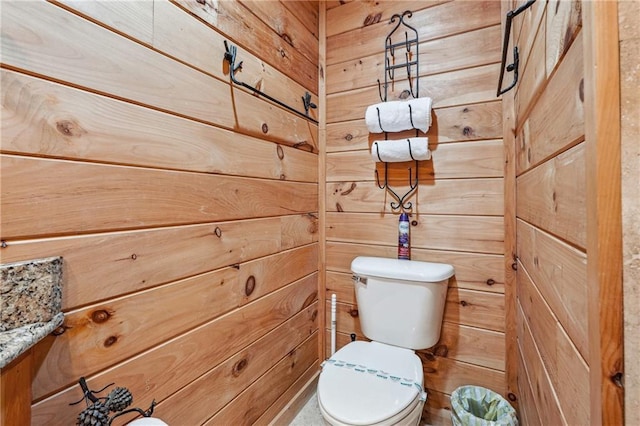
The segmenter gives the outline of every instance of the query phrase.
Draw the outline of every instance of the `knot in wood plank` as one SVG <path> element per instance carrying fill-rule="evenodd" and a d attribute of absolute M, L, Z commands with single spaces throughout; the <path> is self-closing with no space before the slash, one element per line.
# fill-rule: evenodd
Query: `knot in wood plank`
<path fill-rule="evenodd" d="M 91 315 L 92 321 L 99 324 L 105 322 L 110 318 L 111 314 L 107 311 L 103 309 L 101 309 L 93 312 Z"/>
<path fill-rule="evenodd" d="M 245 295 L 248 297 L 252 294 L 255 289 L 256 281 L 255 277 L 252 275 L 247 278 L 245 285 Z"/>

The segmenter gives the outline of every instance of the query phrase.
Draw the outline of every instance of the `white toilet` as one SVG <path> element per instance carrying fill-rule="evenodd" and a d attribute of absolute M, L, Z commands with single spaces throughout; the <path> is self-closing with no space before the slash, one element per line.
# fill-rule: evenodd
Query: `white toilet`
<path fill-rule="evenodd" d="M 320 410 L 326 422 L 332 425 L 418 425 L 427 396 L 423 386 L 423 372 L 421 360 L 413 350 L 433 347 L 439 340 L 447 289 L 448 279 L 455 273 L 452 265 L 415 261 L 370 257 L 357 257 L 351 264 L 362 331 L 372 342 L 354 341 L 343 347 L 324 363 L 319 378 L 317 393 Z"/>

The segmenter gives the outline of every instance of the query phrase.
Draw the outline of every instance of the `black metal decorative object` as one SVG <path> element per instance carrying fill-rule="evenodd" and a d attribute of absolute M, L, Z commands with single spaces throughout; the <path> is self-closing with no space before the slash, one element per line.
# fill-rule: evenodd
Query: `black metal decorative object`
<path fill-rule="evenodd" d="M 395 70 L 401 68 L 406 68 L 407 78 L 410 87 L 409 91 L 413 98 L 419 97 L 419 43 L 417 30 L 413 27 L 405 22 L 404 17 L 411 18 L 413 13 L 408 10 L 400 14 L 394 14 L 391 18 L 389 24 L 399 21 L 385 39 L 385 60 L 384 85 L 384 96 L 381 89 L 382 83 L 377 79 L 380 98 L 382 102 L 387 102 L 387 94 L 388 84 L 394 81 L 395 77 Z M 401 24 L 406 27 L 404 34 L 404 41 L 394 43 L 392 39 L 393 34 L 397 31 Z M 404 47 L 400 53 L 404 53 L 405 62 L 396 63 L 396 58 L 395 56 L 397 47 Z M 413 68 L 415 68 L 415 74 L 411 73 Z M 412 80 L 415 80 L 415 91 L 414 86 Z M 409 39 L 409 31 L 412 35 Z M 415 54 L 411 51 L 415 49 Z"/>
<path fill-rule="evenodd" d="M 79 378 L 79 384 L 83 391 L 83 398 L 68 405 L 75 405 L 84 401 L 87 405 L 85 409 L 81 411 L 77 418 L 76 425 L 107 426 L 111 425 L 114 419 L 126 414 L 137 413 L 145 417 L 151 417 L 156 403 L 154 399 L 150 406 L 146 411 L 139 408 L 134 408 L 126 409 L 133 403 L 133 397 L 130 391 L 124 387 L 116 387 L 105 397 L 98 397 L 94 395 L 102 392 L 115 384 L 112 383 L 99 390 L 95 391 L 89 389 L 85 377 Z"/>
<path fill-rule="evenodd" d="M 311 95 L 308 90 L 302 98 L 304 109 L 304 113 L 267 94 L 260 90 L 244 82 L 237 80 L 235 76 L 236 71 L 242 68 L 242 60 L 236 66 L 237 47 L 224 40 L 225 50 L 224 59 L 229 63 L 230 69 L 230 75 L 231 81 L 237 85 L 244 87 L 286 109 L 296 114 L 317 124 L 318 121 L 309 116 L 309 110 L 317 108 L 317 105 L 311 102 Z"/>
<path fill-rule="evenodd" d="M 412 183 L 412 169 L 408 168 L 409 176 L 409 183 L 410 189 L 402 196 L 398 195 L 388 184 L 387 176 L 388 172 L 388 163 L 384 161 L 385 175 L 385 180 L 384 184 L 380 185 L 379 174 L 376 168 L 375 172 L 376 183 L 379 188 L 388 190 L 399 202 L 392 201 L 390 204 L 392 210 L 397 210 L 401 208 L 405 210 L 409 210 L 413 207 L 411 202 L 405 202 L 406 198 L 411 195 L 418 185 L 418 160 L 414 160 L 411 148 L 411 143 L 409 139 L 407 139 L 410 157 L 415 161 L 415 179 Z M 377 142 L 373 142 L 376 146 L 376 152 L 378 159 L 382 162 L 378 149 Z"/>
<path fill-rule="evenodd" d="M 506 67 L 506 72 L 514 72 L 514 78 L 511 84 L 503 90 L 502 87 L 505 68 L 507 52 L 510 36 L 512 19 L 533 5 L 536 0 L 528 0 L 528 1 L 516 9 L 507 12 L 506 17 L 505 30 L 503 44 L 500 74 L 497 91 L 497 97 L 498 97 L 512 89 L 517 84 L 519 76 L 519 51 L 517 46 L 514 46 L 513 51 L 513 62 Z"/>
<path fill-rule="evenodd" d="M 409 19 L 413 15 L 409 9 L 400 14 L 394 14 L 388 24 L 396 24 L 385 39 L 385 56 L 384 83 L 377 79 L 379 95 L 382 102 L 387 102 L 389 85 L 395 81 L 396 75 L 396 70 L 404 68 L 406 72 L 406 78 L 409 84 L 408 93 L 414 98 L 419 97 L 419 39 L 417 30 L 406 22 L 405 18 Z M 409 189 L 402 197 L 389 186 L 388 175 L 388 163 L 384 161 L 384 181 L 381 185 L 378 170 L 375 171 L 376 183 L 379 188 L 388 190 L 397 201 L 390 202 L 392 210 L 404 209 L 409 211 L 412 207 L 412 203 L 405 200 L 412 195 L 418 186 L 418 161 L 415 159 L 415 180 L 413 177 L 412 168 L 408 168 L 409 178 Z M 404 26 L 404 41 L 393 42 L 393 36 L 399 29 L 401 25 Z M 377 112 L 380 126 L 383 132 L 379 108 Z M 412 159 L 411 144 L 409 140 L 409 153 Z M 412 121 L 411 104 L 409 106 L 409 114 Z M 403 58 L 397 61 L 396 54 Z M 388 139 L 388 133 L 385 131 L 385 139 Z M 378 160 L 382 161 L 377 150 Z M 418 136 L 418 128 L 415 135 Z"/>

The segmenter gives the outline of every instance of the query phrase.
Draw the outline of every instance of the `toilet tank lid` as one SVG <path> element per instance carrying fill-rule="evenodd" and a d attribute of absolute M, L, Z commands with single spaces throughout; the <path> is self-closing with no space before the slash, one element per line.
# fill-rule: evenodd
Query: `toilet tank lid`
<path fill-rule="evenodd" d="M 351 264 L 351 270 L 355 274 L 364 276 L 422 282 L 437 282 L 446 280 L 454 275 L 454 269 L 452 265 L 439 263 L 387 258 L 359 256 L 354 259 Z"/>

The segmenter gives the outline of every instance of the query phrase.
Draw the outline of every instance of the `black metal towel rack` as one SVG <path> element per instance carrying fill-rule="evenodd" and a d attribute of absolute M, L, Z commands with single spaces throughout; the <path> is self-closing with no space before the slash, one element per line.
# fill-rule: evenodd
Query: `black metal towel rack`
<path fill-rule="evenodd" d="M 516 9 L 507 12 L 502 52 L 501 68 L 497 91 L 497 97 L 499 97 L 513 88 L 517 84 L 519 76 L 519 54 L 518 47 L 514 45 L 513 52 L 514 61 L 506 67 L 507 72 L 514 72 L 514 78 L 511 84 L 503 90 L 502 87 L 505 68 L 507 52 L 510 36 L 512 19 L 533 5 L 536 0 L 528 0 L 528 1 Z"/>
<path fill-rule="evenodd" d="M 413 13 L 408 10 L 400 14 L 394 14 L 391 18 L 389 24 L 393 24 L 397 18 L 398 22 L 385 39 L 385 50 L 384 97 L 381 88 L 381 83 L 379 79 L 377 80 L 380 98 L 382 102 L 387 102 L 387 91 L 389 80 L 394 82 L 395 70 L 401 68 L 406 68 L 410 88 L 410 92 L 413 98 L 417 98 L 419 94 L 418 68 L 419 64 L 418 50 L 419 46 L 418 34 L 416 29 L 404 21 L 404 17 L 411 18 Z M 393 43 L 392 36 L 401 24 L 406 27 L 412 32 L 412 38 L 409 40 L 409 35 L 407 30 L 405 30 L 405 41 L 401 42 Z M 405 47 L 405 63 L 395 64 L 395 49 L 398 47 Z M 412 67 L 416 68 L 415 81 L 415 91 L 413 90 L 412 77 Z M 411 60 L 411 50 L 415 45 L 415 60 Z"/>
<path fill-rule="evenodd" d="M 394 14 L 390 19 L 389 24 L 397 23 L 387 36 L 385 40 L 385 58 L 384 83 L 377 79 L 380 100 L 387 103 L 389 84 L 395 81 L 395 70 L 405 68 L 407 80 L 409 84 L 409 94 L 414 98 L 419 97 L 419 39 L 417 30 L 406 22 L 405 18 L 412 18 L 412 12 L 408 10 L 400 14 Z M 415 163 L 415 178 L 413 178 L 412 168 L 408 168 L 409 176 L 409 190 L 401 196 L 389 186 L 388 175 L 388 163 L 384 161 L 384 183 L 380 183 L 379 172 L 375 169 L 376 184 L 381 189 L 386 189 L 397 200 L 390 203 L 392 210 L 402 209 L 407 210 L 412 209 L 412 203 L 405 200 L 412 195 L 418 186 L 418 161 L 414 159 Z M 404 25 L 404 41 L 394 43 L 391 36 L 398 30 L 401 25 Z M 404 62 L 396 63 L 396 48 L 401 48 L 401 52 L 404 53 Z M 413 121 L 411 107 L 409 104 L 409 112 L 412 125 Z M 411 144 L 407 138 L 409 145 L 409 153 L 412 159 Z M 381 130 L 380 110 L 377 109 L 378 117 Z M 376 153 L 382 163 L 379 153 L 376 143 Z M 385 139 L 388 139 L 388 133 L 385 131 Z M 416 128 L 416 137 L 419 132 Z M 384 86 L 384 95 L 382 88 Z"/>
<path fill-rule="evenodd" d="M 302 117 L 318 124 L 318 121 L 309 116 L 309 110 L 317 108 L 317 105 L 311 102 L 311 95 L 307 90 L 302 98 L 304 109 L 304 113 L 275 98 L 248 84 L 240 81 L 236 79 L 235 74 L 237 70 L 242 68 L 242 60 L 236 66 L 237 47 L 224 40 L 225 50 L 224 59 L 229 63 L 230 69 L 230 77 L 232 82 L 240 86 L 244 87 L 265 98 Z"/>

